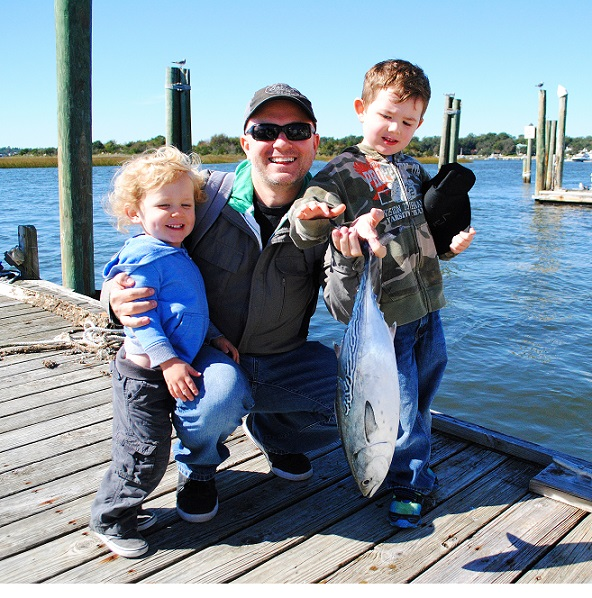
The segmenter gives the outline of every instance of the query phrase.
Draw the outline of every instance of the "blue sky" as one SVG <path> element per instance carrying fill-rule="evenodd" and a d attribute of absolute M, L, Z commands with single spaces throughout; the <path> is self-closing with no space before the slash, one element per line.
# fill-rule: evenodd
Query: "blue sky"
<path fill-rule="evenodd" d="M 337 137 L 361 133 L 352 102 L 360 93 L 364 74 L 371 65 L 386 58 L 404 58 L 423 67 L 432 85 L 432 98 L 423 126 L 417 131 L 420 137 L 441 134 L 445 94 L 452 93 L 462 101 L 461 136 L 503 131 L 517 137 L 528 123 L 537 123 L 539 81 L 547 91 L 547 119 L 558 118 L 557 87 L 562 84 L 569 91 L 566 133 L 571 136 L 592 135 L 592 80 L 588 66 L 591 54 L 592 0 L 498 0 L 494 1 L 392 0 L 385 2 L 338 0 L 300 0 L 293 2 L 258 0 L 93 0 L 93 140 L 127 142 L 165 134 L 164 74 L 173 61 L 185 58 L 190 69 L 193 143 L 219 133 L 240 135 L 244 109 L 254 90 L 271 83 L 286 82 L 311 97 L 318 118 L 320 135 Z M 0 81 L 0 146 L 25 147 L 57 146 L 57 111 L 54 0 L 0 0 Z"/>

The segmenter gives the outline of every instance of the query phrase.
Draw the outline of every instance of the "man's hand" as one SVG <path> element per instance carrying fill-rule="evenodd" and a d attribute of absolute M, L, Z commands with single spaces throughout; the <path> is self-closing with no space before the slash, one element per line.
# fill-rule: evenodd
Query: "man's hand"
<path fill-rule="evenodd" d="M 339 251 L 346 257 L 357 257 L 363 255 L 361 248 L 360 239 L 366 240 L 374 254 L 378 257 L 383 258 L 386 254 L 386 248 L 380 243 L 376 229 L 377 224 L 384 218 L 384 211 L 374 208 L 369 213 L 361 216 L 354 221 L 350 227 L 343 226 L 332 231 L 332 240 L 335 247 Z"/>
<path fill-rule="evenodd" d="M 149 317 L 133 317 L 155 308 L 157 304 L 156 300 L 140 301 L 136 301 L 139 299 L 148 298 L 154 294 L 154 290 L 150 288 L 134 288 L 135 282 L 133 278 L 123 273 L 118 274 L 109 282 L 111 286 L 109 297 L 110 305 L 113 312 L 117 317 L 122 325 L 133 328 L 147 325 L 150 321 Z"/>
<path fill-rule="evenodd" d="M 345 204 L 341 204 L 332 209 L 327 203 L 311 200 L 293 212 L 295 217 L 302 220 L 327 219 L 332 219 L 343 213 L 346 209 Z"/>
<path fill-rule="evenodd" d="M 470 227 L 469 231 L 462 231 L 453 237 L 450 246 L 451 251 L 456 254 L 460 254 L 468 248 L 472 242 L 477 232 L 471 227 Z"/>

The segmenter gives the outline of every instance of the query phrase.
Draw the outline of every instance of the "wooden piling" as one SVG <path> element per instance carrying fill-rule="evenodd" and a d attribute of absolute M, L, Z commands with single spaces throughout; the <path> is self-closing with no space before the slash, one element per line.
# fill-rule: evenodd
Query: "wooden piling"
<path fill-rule="evenodd" d="M 448 93 L 445 97 L 445 104 L 443 120 L 443 125 L 439 155 L 439 168 L 440 168 L 449 161 L 450 145 L 451 117 L 454 96 Z"/>
<path fill-rule="evenodd" d="M 554 167 L 555 149 L 556 142 L 557 122 L 556 120 L 551 120 L 547 122 L 546 148 L 545 153 L 546 153 L 545 168 L 545 190 L 552 190 L 553 188 Z"/>
<path fill-rule="evenodd" d="M 91 56 L 91 24 L 92 0 L 55 0 L 56 49 L 58 105 L 58 165 L 62 267 L 63 285 L 79 293 L 91 296 L 95 291 L 94 268 L 92 170 Z"/>
<path fill-rule="evenodd" d="M 546 91 L 540 88 L 539 93 L 539 108 L 538 121 L 536 133 L 536 164 L 535 187 L 535 195 L 538 195 L 544 189 L 545 183 L 545 140 L 546 102 Z"/>
<path fill-rule="evenodd" d="M 190 153 L 192 149 L 191 126 L 190 93 L 190 74 L 189 69 L 183 69 L 176 67 L 167 68 L 165 89 L 166 95 L 166 143 L 176 147 L 184 153 Z"/>
<path fill-rule="evenodd" d="M 560 86 L 558 88 L 559 106 L 555 155 L 555 163 L 553 185 L 553 189 L 561 189 L 563 184 L 563 175 L 565 144 L 565 137 L 567 106 L 567 91 L 564 87 Z"/>
<path fill-rule="evenodd" d="M 453 98 L 450 128 L 450 137 L 448 158 L 448 162 L 452 163 L 457 161 L 459 141 L 461 106 L 461 99 Z"/>
<path fill-rule="evenodd" d="M 37 229 L 32 225 L 19 225 L 18 230 L 19 247 L 24 256 L 24 262 L 19 268 L 22 279 L 35 280 L 40 280 L 40 275 L 38 253 Z"/>

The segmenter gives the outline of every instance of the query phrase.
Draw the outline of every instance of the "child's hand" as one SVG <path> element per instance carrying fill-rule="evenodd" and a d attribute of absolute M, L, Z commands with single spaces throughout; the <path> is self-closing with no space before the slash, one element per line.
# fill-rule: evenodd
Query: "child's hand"
<path fill-rule="evenodd" d="M 461 253 L 469 247 L 473 240 L 475 236 L 476 232 L 471 226 L 469 231 L 462 231 L 453 237 L 450 245 L 450 249 L 453 253 L 457 254 Z"/>
<path fill-rule="evenodd" d="M 212 340 L 210 343 L 213 346 L 224 353 L 229 355 L 237 364 L 240 363 L 239 353 L 236 347 L 224 336 L 220 336 Z"/>
<path fill-rule="evenodd" d="M 376 256 L 382 258 L 386 256 L 386 248 L 380 243 L 376 229 L 377 224 L 383 219 L 384 213 L 382 210 L 373 208 L 370 212 L 361 216 L 355 220 L 349 228 L 344 226 L 332 231 L 332 240 L 335 247 L 346 257 L 357 257 L 363 255 L 361 250 L 360 239 L 365 239 Z"/>
<path fill-rule="evenodd" d="M 172 358 L 160 364 L 169 391 L 172 397 L 183 401 L 192 400 L 197 396 L 198 390 L 192 378 L 201 376 L 201 374 L 185 362 L 178 358 Z"/>
<path fill-rule="evenodd" d="M 294 217 L 302 220 L 325 219 L 331 219 L 343 213 L 346 208 L 345 204 L 341 204 L 334 208 L 330 208 L 329 204 L 312 200 L 294 211 Z"/>

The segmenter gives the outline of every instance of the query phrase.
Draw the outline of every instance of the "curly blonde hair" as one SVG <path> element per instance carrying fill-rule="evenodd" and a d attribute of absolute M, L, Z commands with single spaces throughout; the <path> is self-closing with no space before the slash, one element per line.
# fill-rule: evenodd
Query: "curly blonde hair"
<path fill-rule="evenodd" d="M 173 146 L 165 146 L 149 150 L 124 163 L 117 172 L 113 180 L 113 187 L 107 198 L 105 209 L 114 219 L 116 229 L 126 233 L 131 222 L 127 214 L 127 208 L 137 208 L 148 191 L 158 189 L 164 185 L 175 181 L 180 174 L 185 173 L 189 175 L 194 187 L 194 199 L 196 203 L 204 203 L 207 198 L 205 191 L 205 176 L 198 171 L 201 164 L 198 156 L 194 154 L 189 155 L 185 154 Z"/>

